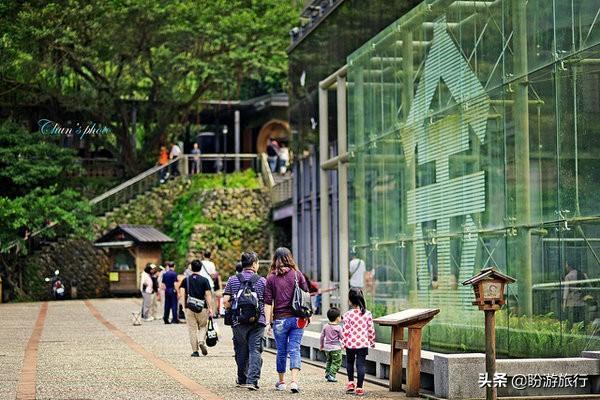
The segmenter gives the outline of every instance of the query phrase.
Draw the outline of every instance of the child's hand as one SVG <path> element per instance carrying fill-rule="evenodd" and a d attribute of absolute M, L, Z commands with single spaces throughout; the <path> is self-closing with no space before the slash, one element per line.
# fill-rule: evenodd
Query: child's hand
<path fill-rule="evenodd" d="M 321 345 L 320 350 L 321 351 L 325 350 L 324 349 Z"/>

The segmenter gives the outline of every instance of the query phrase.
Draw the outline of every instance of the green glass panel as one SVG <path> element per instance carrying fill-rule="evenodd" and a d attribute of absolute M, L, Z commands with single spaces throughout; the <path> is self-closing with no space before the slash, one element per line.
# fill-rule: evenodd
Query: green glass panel
<path fill-rule="evenodd" d="M 506 292 L 507 305 L 498 315 L 497 343 L 500 356 L 576 356 L 581 351 L 599 346 L 594 329 L 598 326 L 598 273 L 600 265 L 595 243 L 600 243 L 598 193 L 600 170 L 599 102 L 600 78 L 596 61 L 600 56 L 595 18 L 597 7 L 592 2 L 507 0 L 494 2 L 423 2 L 348 57 L 348 138 L 354 156 L 350 162 L 350 238 L 353 249 L 366 263 L 369 272 L 366 291 L 376 315 L 407 307 L 439 307 L 442 311 L 424 332 L 425 347 L 445 351 L 483 351 L 483 316 L 472 304 L 472 289 L 459 284 L 484 267 L 497 267 L 518 279 Z M 580 309 L 565 305 L 565 282 L 575 276 L 567 268 L 569 258 L 587 278 L 574 280 L 586 299 Z"/>

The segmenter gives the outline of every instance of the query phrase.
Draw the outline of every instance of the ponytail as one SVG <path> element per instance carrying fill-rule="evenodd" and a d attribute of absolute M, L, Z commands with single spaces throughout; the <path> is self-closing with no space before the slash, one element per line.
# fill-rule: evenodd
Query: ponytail
<path fill-rule="evenodd" d="M 361 312 L 361 315 L 364 315 L 366 311 L 366 303 L 361 289 L 356 288 L 352 288 L 349 293 L 349 302 L 354 306 L 359 308 Z"/>

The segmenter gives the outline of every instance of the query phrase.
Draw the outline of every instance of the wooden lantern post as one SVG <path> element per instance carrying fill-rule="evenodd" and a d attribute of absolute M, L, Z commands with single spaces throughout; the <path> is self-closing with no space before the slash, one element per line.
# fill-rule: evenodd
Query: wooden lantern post
<path fill-rule="evenodd" d="M 473 305 L 477 305 L 485 314 L 486 357 L 486 367 L 487 379 L 494 381 L 496 356 L 495 323 L 495 312 L 501 309 L 505 302 L 504 294 L 506 285 L 517 281 L 513 278 L 499 272 L 493 268 L 486 268 L 481 270 L 479 274 L 462 283 L 464 285 L 472 285 L 474 290 L 475 298 Z M 495 384 L 486 385 L 486 400 L 497 400 L 497 389 Z"/>

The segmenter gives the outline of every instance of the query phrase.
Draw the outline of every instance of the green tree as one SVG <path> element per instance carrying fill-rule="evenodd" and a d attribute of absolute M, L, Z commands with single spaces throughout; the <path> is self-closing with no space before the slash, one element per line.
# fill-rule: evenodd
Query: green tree
<path fill-rule="evenodd" d="M 92 0 L 32 1 L 6 0 L 0 3 L 0 106 L 20 113 L 34 108 L 56 115 L 67 112 L 110 127 L 114 133 L 112 146 L 121 153 L 121 158 L 130 173 L 140 168 L 139 162 L 155 153 L 172 125 L 185 119 L 189 111 L 198 107 L 198 100 L 212 98 L 238 99 L 242 85 L 252 82 L 266 90 L 280 88 L 287 76 L 287 32 L 297 17 L 297 7 L 293 1 L 277 0 L 132 0 L 118 1 Z"/>
<path fill-rule="evenodd" d="M 62 236 L 70 234 L 87 235 L 93 218 L 89 202 L 81 198 L 80 194 L 67 184 L 73 180 L 68 177 L 79 172 L 80 168 L 73 151 L 61 148 L 38 132 L 29 133 L 17 124 L 10 122 L 0 123 L 0 274 L 19 295 L 25 295 L 20 286 L 20 280 L 16 278 L 21 272 L 19 268 L 21 256 L 28 253 L 42 237 L 46 239 L 53 236 Z M 40 230 L 50 224 L 56 224 L 56 228 L 45 232 L 34 239 L 26 240 L 23 234 L 25 226 L 31 233 Z"/>
<path fill-rule="evenodd" d="M 24 195 L 39 187 L 48 187 L 55 184 L 61 186 L 68 181 L 64 177 L 78 174 L 82 170 L 73 150 L 59 147 L 39 132 L 29 133 L 17 124 L 9 121 L 0 125 L 0 195 L 13 198 Z"/>

